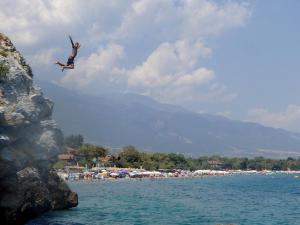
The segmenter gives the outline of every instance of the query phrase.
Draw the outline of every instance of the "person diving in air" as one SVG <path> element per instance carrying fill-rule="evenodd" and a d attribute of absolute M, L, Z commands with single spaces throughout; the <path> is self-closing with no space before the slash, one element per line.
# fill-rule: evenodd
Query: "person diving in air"
<path fill-rule="evenodd" d="M 66 64 L 61 63 L 58 61 L 57 61 L 54 63 L 62 67 L 62 71 L 64 71 L 64 69 L 74 69 L 74 60 L 77 54 L 79 47 L 80 49 L 80 44 L 77 42 L 74 44 L 72 39 L 70 35 L 69 34 L 69 38 L 71 42 L 72 48 L 72 52 L 70 56 L 69 56 Z"/>

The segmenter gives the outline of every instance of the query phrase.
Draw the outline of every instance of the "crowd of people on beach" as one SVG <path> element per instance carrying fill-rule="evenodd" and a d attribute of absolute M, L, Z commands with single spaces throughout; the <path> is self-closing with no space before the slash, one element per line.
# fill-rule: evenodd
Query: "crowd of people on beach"
<path fill-rule="evenodd" d="M 300 174 L 300 171 L 275 171 L 265 170 L 261 171 L 251 170 L 198 170 L 194 171 L 175 169 L 169 169 L 154 171 L 148 171 L 143 169 L 121 168 L 110 167 L 108 168 L 102 168 L 96 167 L 89 169 L 82 167 L 67 167 L 63 170 L 58 170 L 57 173 L 62 179 L 70 181 L 83 180 L 104 180 L 127 179 L 142 179 L 147 178 L 151 179 L 168 178 L 191 178 L 195 177 L 218 176 L 246 175 L 267 175 L 284 174 L 288 174 L 293 175 L 294 178 L 298 178 L 298 174 Z"/>

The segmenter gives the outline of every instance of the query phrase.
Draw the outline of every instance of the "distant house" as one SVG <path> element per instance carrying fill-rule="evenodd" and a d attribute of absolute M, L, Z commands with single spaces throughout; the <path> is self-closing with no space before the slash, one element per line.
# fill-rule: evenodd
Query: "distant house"
<path fill-rule="evenodd" d="M 112 164 L 114 160 L 114 156 L 110 155 L 108 155 L 104 157 L 98 157 L 99 163 L 100 161 L 101 166 L 106 166 L 104 165 Z"/>
<path fill-rule="evenodd" d="M 65 160 L 69 161 L 70 160 L 74 160 L 74 158 L 75 158 L 73 154 L 60 154 L 59 156 L 58 154 L 58 159 L 61 160 Z"/>
<path fill-rule="evenodd" d="M 66 153 L 76 155 L 77 154 L 77 150 L 70 147 L 65 147 L 65 151 Z"/>
<path fill-rule="evenodd" d="M 208 163 L 209 164 L 211 168 L 215 169 L 219 169 L 223 166 L 223 162 L 219 160 L 209 160 Z"/>
<path fill-rule="evenodd" d="M 113 161 L 113 156 L 112 155 L 108 155 L 104 157 L 100 157 L 97 159 L 101 162 L 106 163 L 104 162 L 109 162 Z"/>
<path fill-rule="evenodd" d="M 76 160 L 75 151 L 77 151 L 71 148 L 66 148 L 65 151 L 67 153 L 61 154 L 58 155 L 58 160 L 66 161 L 67 163 L 67 165 L 74 165 L 76 164 Z"/>

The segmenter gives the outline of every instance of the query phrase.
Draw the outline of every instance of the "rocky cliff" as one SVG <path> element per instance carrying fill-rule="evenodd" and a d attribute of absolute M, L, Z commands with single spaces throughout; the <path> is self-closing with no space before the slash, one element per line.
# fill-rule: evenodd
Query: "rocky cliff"
<path fill-rule="evenodd" d="M 33 75 L 30 66 L 26 64 L 24 59 L 6 36 L 0 33 L 0 210 L 1 224 L 22 224 L 28 220 L 49 210 L 69 208 L 77 206 L 77 194 L 71 191 L 68 187 L 50 168 L 58 153 L 62 150 L 63 142 L 63 135 L 51 117 L 53 106 L 53 102 L 43 96 L 42 91 L 38 88 L 33 86 Z"/>

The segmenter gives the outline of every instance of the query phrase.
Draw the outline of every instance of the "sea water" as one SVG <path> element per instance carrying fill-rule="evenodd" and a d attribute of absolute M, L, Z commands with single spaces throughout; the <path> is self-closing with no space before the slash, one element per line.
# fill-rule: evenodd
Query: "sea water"
<path fill-rule="evenodd" d="M 126 180 L 87 182 L 71 182 L 70 187 L 79 194 L 79 204 L 77 208 L 47 213 L 37 219 L 30 221 L 27 225 L 40 224 L 63 225 L 73 225 L 128 224 L 195 224 L 212 225 L 216 224 L 263 225 L 300 225 L 300 180 L 288 175 L 253 175 L 249 176 L 233 176 L 184 179 L 134 180 Z"/>

